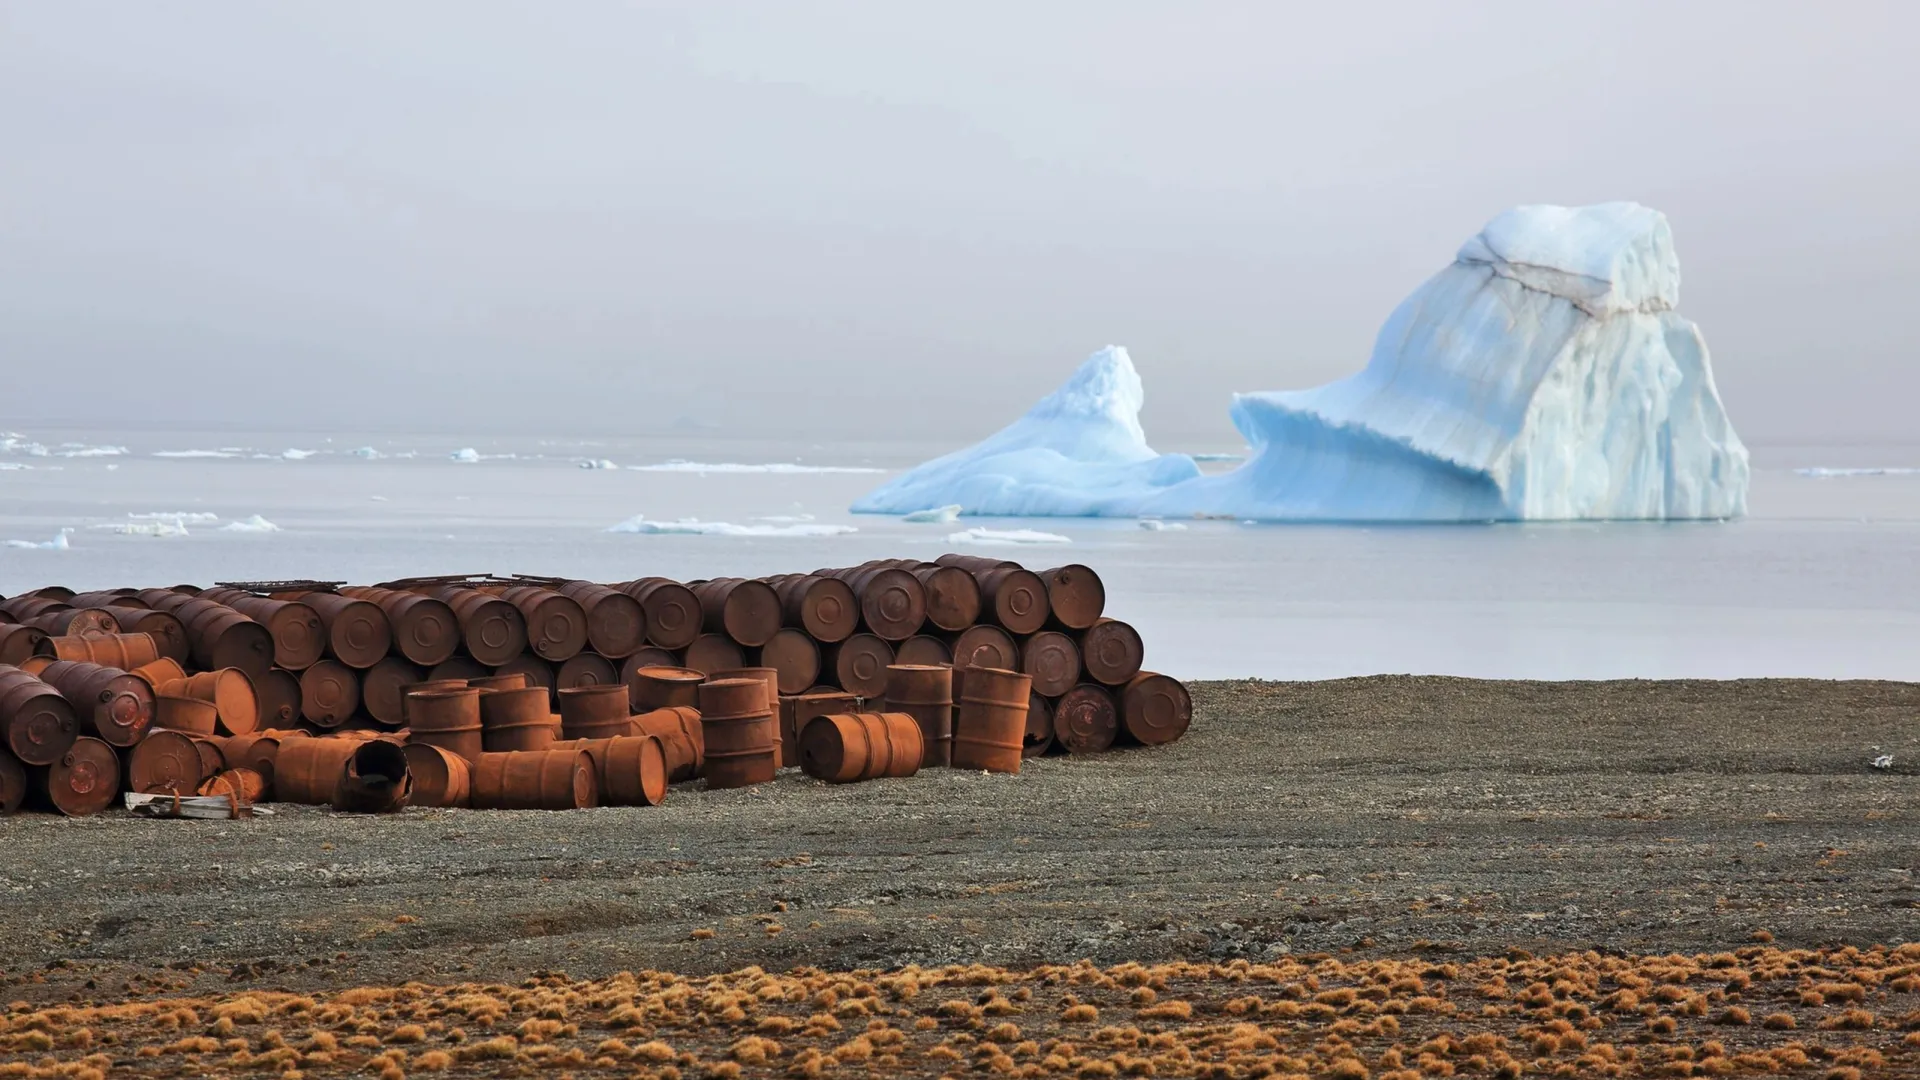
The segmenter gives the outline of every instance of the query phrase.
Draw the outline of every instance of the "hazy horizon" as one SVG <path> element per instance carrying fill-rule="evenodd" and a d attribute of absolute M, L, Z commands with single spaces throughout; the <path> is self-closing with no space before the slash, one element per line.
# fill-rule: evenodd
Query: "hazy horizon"
<path fill-rule="evenodd" d="M 1147 384 L 1146 431 L 1165 447 L 1229 442 L 1228 393 L 1314 385 L 1358 370 L 1386 313 L 1495 213 L 1515 203 L 1638 200 L 1669 214 L 1684 267 L 1681 312 L 1703 327 L 1731 418 L 1750 444 L 1913 441 L 1914 339 L 1901 302 L 1920 280 L 1920 231 L 1909 194 L 1920 187 L 1920 75 L 1906 56 L 1920 19 L 1914 7 L 1710 3 L 1581 9 L 1498 3 L 1459 12 L 1401 1 L 1340 7 L 978 4 L 956 19 L 880 4 L 576 4 L 562 9 L 494 4 L 0 3 L 0 359 L 8 374 L 0 425 L 29 431 L 65 427 L 652 433 L 693 417 L 764 437 L 967 440 L 1011 419 L 1100 345 L 1127 345 Z"/>

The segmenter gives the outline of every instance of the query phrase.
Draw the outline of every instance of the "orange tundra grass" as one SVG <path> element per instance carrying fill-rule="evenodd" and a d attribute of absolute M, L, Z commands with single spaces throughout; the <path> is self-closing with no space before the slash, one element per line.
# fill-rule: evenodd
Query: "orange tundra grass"
<path fill-rule="evenodd" d="M 660 1080 L 988 1073 L 1027 1078 L 1195 1077 L 1210 1080 L 1281 1077 L 1410 1080 L 1432 1077 L 1789 1075 L 1833 1078 L 1920 1074 L 1920 945 L 1792 951 L 1767 945 L 1713 954 L 1621 957 L 1593 953 L 1452 960 L 1291 958 L 1268 964 L 1071 965 L 1016 971 L 983 966 L 773 974 L 754 968 L 704 978 L 649 971 L 586 982 L 555 976 L 508 985 L 400 985 L 308 995 L 255 991 L 220 997 L 142 999 L 38 1009 L 17 1002 L 0 1017 L 0 1080 L 92 1080 L 121 1075 L 404 1078 L 409 1075 L 612 1076 Z"/>

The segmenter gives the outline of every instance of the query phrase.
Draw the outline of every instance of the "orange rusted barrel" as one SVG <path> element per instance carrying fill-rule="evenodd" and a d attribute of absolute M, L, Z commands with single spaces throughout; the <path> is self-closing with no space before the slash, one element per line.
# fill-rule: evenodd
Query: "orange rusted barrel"
<path fill-rule="evenodd" d="M 903 713 L 840 714 L 811 717 L 799 735 L 800 767 L 811 777 L 839 785 L 885 777 L 903 778 L 913 776 L 923 762 L 924 746 L 920 725 L 915 718 Z"/>
<path fill-rule="evenodd" d="M 1046 588 L 1050 616 L 1055 625 L 1071 631 L 1086 630 L 1102 617 L 1106 598 L 1103 582 L 1095 570 L 1080 564 L 1070 564 L 1038 572 Z"/>
<path fill-rule="evenodd" d="M 1144 657 L 1143 643 L 1137 631 L 1129 624 L 1115 619 L 1101 618 L 1079 635 L 1079 642 L 1082 660 L 1087 677 L 1106 686 L 1123 686 L 1141 671 Z"/>
<path fill-rule="evenodd" d="M 230 607 L 266 627 L 273 641 L 273 664 L 291 671 L 302 671 L 318 660 L 326 652 L 327 638 L 324 625 L 318 613 L 304 602 L 274 599 L 228 588 L 214 588 L 201 593 L 201 598 Z"/>
<path fill-rule="evenodd" d="M 438 746 L 417 742 L 407 743 L 404 750 L 413 783 L 410 805 L 441 808 L 461 808 L 469 805 L 471 785 L 471 764 L 468 759 Z"/>
<path fill-rule="evenodd" d="M 895 664 L 886 668 L 885 712 L 911 715 L 919 725 L 922 736 L 924 759 L 921 764 L 928 766 L 944 766 L 953 763 L 954 707 L 951 667 Z"/>
<path fill-rule="evenodd" d="M 492 674 L 499 676 L 521 676 L 529 687 L 538 687 L 548 692 L 550 705 L 557 704 L 555 689 L 555 671 L 553 665 L 531 652 L 527 652 L 511 659 L 506 663 L 493 669 Z"/>
<path fill-rule="evenodd" d="M 739 644 L 725 634 L 710 633 L 699 635 L 686 650 L 682 665 L 689 669 L 706 673 L 743 666 L 746 661 L 745 653 Z"/>
<path fill-rule="evenodd" d="M 782 626 L 782 606 L 773 588 L 761 581 L 735 578 L 722 578 L 695 583 L 690 586 L 701 604 L 703 629 L 710 634 L 722 634 L 741 646 L 756 647 L 765 644 Z"/>
<path fill-rule="evenodd" d="M 405 725 L 405 687 L 425 681 L 423 669 L 400 657 L 391 655 L 381 658 L 361 673 L 361 698 L 363 710 L 376 722 L 386 727 L 395 728 Z"/>
<path fill-rule="evenodd" d="M 157 590 L 149 590 L 141 595 L 160 609 L 172 612 L 185 626 L 193 665 L 203 670 L 238 668 L 251 675 L 261 673 L 273 665 L 275 642 L 268 628 L 239 611 L 211 601 Z"/>
<path fill-rule="evenodd" d="M 1034 691 L 1048 697 L 1058 697 L 1080 682 L 1082 673 L 1080 652 L 1077 642 L 1066 634 L 1055 631 L 1042 631 L 1026 638 L 1020 645 L 1020 670 L 1031 677 Z"/>
<path fill-rule="evenodd" d="M 52 656 L 36 656 L 23 659 L 19 666 L 21 670 L 37 677 L 51 664 L 57 662 Z"/>
<path fill-rule="evenodd" d="M 0 666 L 0 752 L 8 753 L 23 764 L 46 766 L 59 761 L 80 734 L 80 725 L 75 709 L 63 695 L 51 685 L 13 666 Z"/>
<path fill-rule="evenodd" d="M 631 672 L 646 667 L 680 667 L 682 658 L 680 653 L 649 644 L 621 661 L 622 680 L 626 681 Z"/>
<path fill-rule="evenodd" d="M 66 816 L 77 817 L 99 813 L 118 802 L 121 776 L 120 762 L 112 746 L 98 739 L 84 736 L 77 739 L 57 761 L 50 765 L 30 768 L 30 793 Z"/>
<path fill-rule="evenodd" d="M 886 669 L 896 661 L 893 645 L 876 635 L 862 632 L 823 650 L 823 676 L 833 678 L 842 690 L 870 699 L 882 697 L 886 688 Z"/>
<path fill-rule="evenodd" d="M 488 754 L 545 750 L 559 738 L 560 726 L 557 718 L 551 713 L 547 691 L 540 687 L 528 687 L 518 690 L 485 691 L 480 700 L 483 751 Z"/>
<path fill-rule="evenodd" d="M 559 714 L 562 721 L 562 738 L 567 740 L 612 738 L 631 735 L 633 731 L 632 713 L 628 694 L 624 686 L 611 684 L 560 690 Z"/>
<path fill-rule="evenodd" d="M 392 628 L 388 616 L 378 605 L 368 600 L 322 591 L 314 591 L 302 594 L 299 600 L 313 609 L 321 620 L 325 632 L 326 654 L 356 670 L 368 670 L 392 651 L 394 645 Z"/>
<path fill-rule="evenodd" d="M 0 624 L 0 664 L 17 665 L 26 659 L 36 656 L 53 656 L 51 638 L 39 628 L 16 623 Z"/>
<path fill-rule="evenodd" d="M 706 679 L 702 672 L 675 666 L 648 666 L 634 669 L 627 673 L 624 680 L 628 687 L 632 709 L 637 713 L 659 708 L 680 707 L 698 708 L 697 686 Z"/>
<path fill-rule="evenodd" d="M 410 722 L 409 707 L 411 695 L 416 693 L 447 690 L 471 689 L 471 681 L 463 679 L 428 679 L 421 681 L 403 684 L 398 689 L 400 700 L 399 713 L 401 726 L 405 726 Z"/>
<path fill-rule="evenodd" d="M 1057 743 L 1071 753 L 1080 754 L 1104 751 L 1113 746 L 1119 727 L 1119 710 L 1112 691 L 1097 684 L 1083 682 L 1054 702 L 1054 730 Z"/>
<path fill-rule="evenodd" d="M 644 712 L 634 718 L 636 733 L 653 736 L 660 740 L 669 782 L 681 782 L 697 779 L 704 764 L 704 739 L 700 713 L 696 707 L 667 707 Z"/>
<path fill-rule="evenodd" d="M 859 712 L 859 701 L 854 695 L 838 690 L 811 689 L 803 694 L 782 698 L 780 702 L 781 738 L 785 748 L 792 752 L 783 759 L 798 766 L 800 736 L 809 721 L 818 716 L 852 714 Z"/>
<path fill-rule="evenodd" d="M 161 659 L 156 643 L 146 633 L 116 633 L 81 637 L 69 636 L 50 638 L 57 659 L 89 662 L 128 671 Z"/>
<path fill-rule="evenodd" d="M 18 812 L 29 794 L 30 782 L 27 768 L 7 751 L 0 747 L 0 817 L 4 817 Z"/>
<path fill-rule="evenodd" d="M 896 664 L 925 666 L 938 665 L 952 666 L 952 648 L 947 642 L 939 638 L 922 634 L 914 636 L 900 643 L 896 651 Z"/>
<path fill-rule="evenodd" d="M 767 699 L 767 684 L 764 679 L 747 678 L 710 681 L 701 685 L 699 692 L 705 753 L 704 772 L 709 788 L 734 788 L 772 781 L 776 773 L 776 734 L 773 708 Z"/>
<path fill-rule="evenodd" d="M 588 647 L 601 656 L 615 660 L 631 655 L 646 643 L 647 623 L 644 607 L 634 597 L 603 585 L 586 581 L 570 581 L 555 587 L 557 591 L 577 602 L 586 614 Z"/>
<path fill-rule="evenodd" d="M 821 653 L 819 645 L 804 631 L 787 626 L 778 631 L 760 650 L 759 663 L 778 672 L 778 685 L 781 693 L 790 695 L 801 693 L 817 683 L 821 669 Z"/>
<path fill-rule="evenodd" d="M 528 648 L 536 655 L 552 663 L 562 662 L 586 648 L 588 640 L 588 621 L 582 605 L 571 597 L 544 586 L 516 585 L 499 588 L 498 594 L 521 611 L 528 633 Z"/>
<path fill-rule="evenodd" d="M 426 673 L 426 681 L 458 680 L 464 682 L 477 678 L 484 678 L 494 673 L 467 655 L 455 655 L 449 659 L 433 666 Z"/>
<path fill-rule="evenodd" d="M 129 608 L 116 608 L 116 618 L 124 632 L 146 634 L 152 638 L 159 656 L 180 663 L 185 663 L 190 659 L 191 651 L 184 625 L 177 616 L 167 612 Z"/>
<path fill-rule="evenodd" d="M 251 678 L 238 669 L 223 669 L 192 675 L 182 682 L 163 684 L 159 691 L 176 696 L 187 696 L 214 703 L 218 712 L 221 732 L 227 735 L 243 735 L 258 729 L 260 725 L 260 708 L 259 699 Z"/>
<path fill-rule="evenodd" d="M 1041 757 L 1052 748 L 1054 741 L 1052 705 L 1048 700 L 1035 692 L 1029 695 L 1027 718 L 1022 747 L 1022 758 Z"/>
<path fill-rule="evenodd" d="M 460 643 L 460 628 L 457 616 L 444 601 L 410 592 L 370 587 L 342 588 L 340 595 L 373 603 L 384 613 L 389 627 L 392 651 L 413 664 L 430 668 L 451 658 Z"/>
<path fill-rule="evenodd" d="M 700 634 L 703 618 L 700 601 L 688 587 L 678 582 L 658 577 L 648 577 L 611 586 L 641 602 L 647 621 L 647 641 L 654 646 L 669 650 L 684 649 Z"/>
<path fill-rule="evenodd" d="M 306 721 L 322 728 L 338 727 L 352 717 L 360 705 L 359 675 L 355 670 L 336 660 L 322 658 L 301 673 L 301 714 Z"/>
<path fill-rule="evenodd" d="M 482 691 L 469 687 L 415 691 L 408 695 L 407 712 L 410 734 L 408 742 L 436 746 L 469 760 L 477 759 L 484 749 L 481 703 Z"/>
<path fill-rule="evenodd" d="M 151 729 L 172 731 L 202 737 L 216 735 L 218 728 L 218 709 L 213 703 L 182 695 L 156 694 L 155 713 Z"/>
<path fill-rule="evenodd" d="M 651 735 L 637 735 L 591 740 L 577 740 L 561 744 L 556 749 L 575 748 L 586 752 L 593 761 L 599 793 L 599 804 L 603 806 L 653 806 L 665 801 L 669 781 L 664 750 L 660 739 Z"/>
<path fill-rule="evenodd" d="M 467 654 L 483 665 L 494 668 L 506 663 L 527 649 L 528 633 L 524 616 L 512 603 L 488 593 L 464 586 L 422 586 L 422 593 L 443 601 L 451 608 L 459 622 L 462 646 Z"/>
<path fill-rule="evenodd" d="M 282 746 L 289 741 L 299 741 L 307 738 L 304 732 L 278 730 L 231 737 L 218 741 L 226 767 L 232 769 L 248 769 L 260 775 L 270 792 L 274 791 L 278 756 Z"/>
<path fill-rule="evenodd" d="M 956 669 L 986 667 L 1018 671 L 1020 658 L 1018 646 L 1012 636 L 998 626 L 980 624 L 961 632 L 952 643 L 953 664 Z"/>
<path fill-rule="evenodd" d="M 1141 672 L 1128 682 L 1120 694 L 1121 735 L 1127 741 L 1143 745 L 1159 745 L 1175 741 L 1187 731 L 1192 719 L 1192 703 L 1188 691 L 1179 681 L 1158 673 Z"/>
<path fill-rule="evenodd" d="M 275 801 L 313 805 L 327 805 L 333 802 L 344 774 L 346 763 L 357 747 L 368 740 L 328 737 L 284 740 L 280 744 L 273 765 L 273 787 Z"/>
<path fill-rule="evenodd" d="M 598 784 L 591 756 L 577 749 L 556 749 L 543 751 L 483 754 L 471 772 L 471 805 L 476 809 L 584 809 L 598 805 Z"/>
<path fill-rule="evenodd" d="M 201 784 L 218 769 L 223 760 L 216 751 L 214 755 L 214 769 L 210 771 L 195 738 L 183 732 L 167 730 L 153 730 L 128 752 L 125 768 L 130 789 L 136 793 L 190 795 L 196 793 Z"/>
<path fill-rule="evenodd" d="M 300 717 L 302 702 L 302 689 L 300 675 L 283 669 L 275 668 L 252 680 L 255 689 L 260 727 L 268 728 L 292 728 Z"/>
<path fill-rule="evenodd" d="M 958 712 L 951 762 L 954 767 L 1011 773 L 1019 771 L 1026 728 L 1028 703 L 1032 688 L 1031 679 L 1024 674 L 1001 669 L 970 668 L 965 675 L 962 698 Z"/>
<path fill-rule="evenodd" d="M 818 642 L 831 643 L 844 640 L 857 631 L 860 619 L 858 600 L 849 584 L 831 576 L 794 574 L 766 579 L 780 600 L 783 622 L 786 627 L 799 629 Z"/>
<path fill-rule="evenodd" d="M 72 608 L 60 607 L 32 617 L 20 619 L 23 623 L 39 628 L 50 636 L 89 636 L 120 633 L 121 627 L 115 613 L 104 608 Z"/>
<path fill-rule="evenodd" d="M 41 680 L 55 689 L 73 706 L 79 731 L 115 746 L 133 746 L 143 737 L 153 718 L 154 690 L 145 680 L 121 670 L 84 662 L 56 661 L 47 665 L 39 674 Z"/>
<path fill-rule="evenodd" d="M 132 673 L 141 677 L 157 688 L 166 683 L 187 678 L 187 672 L 177 661 L 164 657 L 151 662 L 128 670 Z"/>
<path fill-rule="evenodd" d="M 465 685 L 474 689 L 486 691 L 522 689 L 532 685 L 524 672 L 509 672 L 504 674 L 488 675 L 483 677 L 465 680 Z"/>
<path fill-rule="evenodd" d="M 267 791 L 266 779 L 253 770 L 244 768 L 223 770 L 203 782 L 196 794 L 211 796 L 227 796 L 240 806 L 247 806 L 263 801 Z"/>
<path fill-rule="evenodd" d="M 558 665 L 554 677 L 554 691 L 587 686 L 620 685 L 624 688 L 617 668 L 609 659 L 591 651 L 583 651 Z"/>
<path fill-rule="evenodd" d="M 782 742 L 778 720 L 778 710 L 780 695 L 777 670 L 769 667 L 743 667 L 714 672 L 709 677 L 709 681 L 716 681 L 736 679 L 759 679 L 765 684 L 768 705 L 774 714 L 774 762 L 776 770 L 787 764 L 782 753 Z"/>
<path fill-rule="evenodd" d="M 933 628 L 948 632 L 958 632 L 976 623 L 980 618 L 983 600 L 979 585 L 974 576 L 961 568 L 926 564 L 908 570 L 921 584 L 926 596 L 926 620 Z"/>
<path fill-rule="evenodd" d="M 336 810 L 355 813 L 393 813 L 404 809 L 408 804 L 412 789 L 412 780 L 406 753 L 401 745 L 377 738 L 361 742 L 347 760 L 333 804 Z"/>

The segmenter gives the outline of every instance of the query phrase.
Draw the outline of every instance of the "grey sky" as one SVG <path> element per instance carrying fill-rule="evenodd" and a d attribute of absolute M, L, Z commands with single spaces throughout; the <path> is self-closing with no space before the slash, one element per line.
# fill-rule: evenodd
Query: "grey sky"
<path fill-rule="evenodd" d="M 691 412 L 794 437 L 981 434 L 1012 416 L 1100 344 L 1128 344 L 1148 384 L 1148 434 L 1166 448 L 1229 442 L 1228 392 L 1313 385 L 1359 368 L 1382 319 L 1486 219 L 1512 203 L 1639 199 L 1673 219 L 1685 276 L 1682 311 L 1703 325 L 1734 423 L 1750 442 L 1915 440 L 1916 330 L 1907 315 L 1920 280 L 1919 4 L 1713 2 L 1621 4 L 725 3 L 97 3 L 0 1 L 0 422 L 259 426 L 262 410 L 282 410 L 305 427 L 649 431 Z"/>

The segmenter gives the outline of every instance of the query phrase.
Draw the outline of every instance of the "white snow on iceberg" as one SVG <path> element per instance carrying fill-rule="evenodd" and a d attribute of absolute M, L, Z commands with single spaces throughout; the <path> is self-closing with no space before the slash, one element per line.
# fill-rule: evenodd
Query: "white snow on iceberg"
<path fill-rule="evenodd" d="M 690 535 L 768 538 L 828 537 L 853 533 L 858 529 L 853 526 L 801 523 L 744 525 L 724 522 L 704 522 L 693 519 L 670 521 L 649 520 L 637 515 L 606 530 L 611 533 L 623 533 L 657 535 Z"/>
<path fill-rule="evenodd" d="M 69 550 L 71 545 L 68 538 L 73 529 L 64 528 L 50 540 L 42 542 L 19 540 L 8 540 L 4 543 L 8 548 L 27 550 Z"/>
<path fill-rule="evenodd" d="M 265 519 L 261 515 L 255 514 L 246 519 L 233 521 L 221 527 L 219 531 L 241 533 L 270 533 L 282 531 L 281 527 Z"/>
<path fill-rule="evenodd" d="M 1744 514 L 1749 474 L 1747 452 L 1730 425 L 1714 384 L 1706 348 L 1697 327 L 1677 314 L 1679 265 L 1665 216 L 1633 203 L 1613 203 L 1590 207 L 1524 206 L 1500 215 L 1459 249 L 1454 263 L 1426 282 L 1388 317 L 1363 372 L 1316 389 L 1237 395 L 1230 414 L 1253 451 L 1245 464 L 1222 475 L 1179 478 L 1173 483 L 1116 474 L 1150 454 L 1138 429 L 1139 381 L 1124 412 L 1133 436 L 1073 461 L 1047 455 L 1057 443 L 1077 444 L 1084 419 L 1043 413 L 1051 401 L 1075 391 L 1088 365 L 1020 422 L 976 446 L 920 466 L 854 504 L 855 511 L 897 512 L 956 501 L 969 513 L 1156 516 L 1205 515 L 1279 521 L 1436 521 L 1724 518 Z M 1123 434 L 1129 427 L 1115 414 L 1104 429 Z"/>

